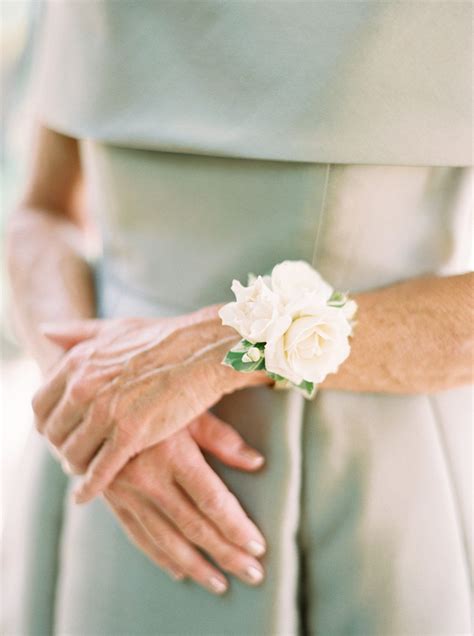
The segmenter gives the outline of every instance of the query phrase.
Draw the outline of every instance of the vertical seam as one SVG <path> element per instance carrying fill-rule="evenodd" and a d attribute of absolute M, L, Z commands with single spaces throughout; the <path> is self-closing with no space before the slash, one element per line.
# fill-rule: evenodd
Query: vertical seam
<path fill-rule="evenodd" d="M 308 597 L 308 589 L 309 581 L 307 563 L 308 543 L 307 530 L 308 532 L 305 505 L 307 484 L 305 478 L 305 467 L 306 461 L 304 449 L 304 443 L 306 412 L 306 400 L 302 407 L 301 418 L 300 441 L 301 451 L 299 499 L 299 519 L 296 537 L 299 555 L 299 561 L 298 570 L 299 574 L 298 585 L 298 598 L 297 603 L 299 619 L 300 636 L 308 636 L 311 632 L 311 627 L 308 622 L 309 616 L 308 608 L 310 601 Z M 331 163 L 327 163 L 326 167 L 324 184 L 314 238 L 314 242 L 311 260 L 311 265 L 315 268 L 322 231 L 323 222 L 325 218 L 331 168 Z"/>
<path fill-rule="evenodd" d="M 323 223 L 323 217 L 325 216 L 326 204 L 328 188 L 331 165 L 331 163 L 327 163 L 326 170 L 325 180 L 323 188 L 323 191 L 320 208 L 318 216 L 318 221 L 315 234 L 311 263 L 314 268 L 315 265 L 317 253 L 317 249 L 319 244 L 321 234 L 321 230 Z"/>
<path fill-rule="evenodd" d="M 462 551 L 464 559 L 465 574 L 470 590 L 473 586 L 472 576 L 469 565 L 469 559 L 468 540 L 462 519 L 460 497 L 458 490 L 455 485 L 454 473 L 447 448 L 447 445 L 440 421 L 438 410 L 431 395 L 427 395 L 428 402 L 433 415 L 435 426 L 435 430 L 441 452 L 445 462 L 448 484 L 452 497 L 455 521 L 457 526 Z"/>

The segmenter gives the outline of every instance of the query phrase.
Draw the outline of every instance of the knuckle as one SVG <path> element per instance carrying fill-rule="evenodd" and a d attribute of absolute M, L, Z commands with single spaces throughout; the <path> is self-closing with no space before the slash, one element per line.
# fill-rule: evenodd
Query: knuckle
<path fill-rule="evenodd" d="M 236 521 L 228 523 L 225 531 L 225 535 L 227 539 L 233 543 L 237 544 L 241 544 L 245 541 L 247 537 L 247 533 L 246 533 L 244 528 L 240 527 Z"/>
<path fill-rule="evenodd" d="M 197 465 L 193 459 L 182 455 L 182 459 L 178 456 L 172 457 L 177 472 L 180 477 L 190 483 L 195 483 L 199 484 L 201 480 L 202 476 L 202 471 L 201 467 Z"/>
<path fill-rule="evenodd" d="M 222 548 L 216 555 L 219 564 L 224 570 L 232 571 L 237 569 L 237 553 L 234 549 L 230 548 Z"/>
<path fill-rule="evenodd" d="M 198 518 L 191 517 L 181 524 L 181 530 L 188 539 L 194 543 L 201 543 L 205 540 L 206 534 L 206 527 L 205 523 L 202 519 Z"/>
<path fill-rule="evenodd" d="M 170 539 L 169 533 L 162 529 L 155 529 L 150 532 L 152 539 L 154 543 L 158 548 L 164 552 L 169 555 L 173 554 L 175 550 Z"/>
<path fill-rule="evenodd" d="M 157 483 L 155 475 L 143 470 L 138 466 L 133 465 L 133 459 L 120 471 L 127 476 L 128 481 L 143 492 L 143 493 L 152 498 L 154 504 L 160 508 L 164 508 L 168 502 L 168 498 L 163 484 Z"/>
<path fill-rule="evenodd" d="M 55 422 L 49 424 L 46 429 L 44 433 L 48 440 L 53 446 L 58 447 L 62 444 L 63 440 L 63 434 L 55 428 Z"/>
<path fill-rule="evenodd" d="M 133 444 L 136 439 L 139 426 L 134 429 L 134 427 L 128 421 L 124 420 L 120 420 L 116 422 L 115 431 L 115 440 L 118 445 L 127 447 Z"/>
<path fill-rule="evenodd" d="M 98 420 L 106 422 L 109 418 L 109 402 L 104 395 L 99 393 L 98 395 L 94 396 L 94 400 L 92 404 L 92 416 Z"/>
<path fill-rule="evenodd" d="M 225 492 L 218 490 L 213 490 L 205 495 L 200 502 L 200 506 L 203 511 L 207 514 L 221 514 L 226 511 L 228 503 L 228 498 Z"/>
<path fill-rule="evenodd" d="M 67 368 L 70 370 L 75 370 L 82 366 L 84 363 L 89 361 L 94 351 L 94 347 L 87 341 L 75 345 L 67 354 Z"/>
<path fill-rule="evenodd" d="M 67 357 L 67 365 L 68 369 L 73 370 L 80 366 L 80 365 L 84 359 L 82 352 L 79 345 L 77 345 L 68 352 Z"/>
<path fill-rule="evenodd" d="M 152 499 L 155 504 L 158 508 L 163 509 L 169 508 L 169 499 L 164 487 L 165 484 L 157 485 L 154 477 L 148 475 L 141 478 L 139 487 L 141 486 L 144 492 L 148 494 Z"/>
<path fill-rule="evenodd" d="M 89 396 L 89 387 L 87 381 L 82 378 L 77 378 L 72 380 L 68 388 L 68 397 L 70 402 L 74 404 L 83 404 L 88 400 Z"/>
<path fill-rule="evenodd" d="M 226 424 L 221 424 L 214 433 L 214 435 L 218 443 L 220 443 L 223 445 L 233 446 L 241 441 L 240 437 L 235 430 Z"/>
<path fill-rule="evenodd" d="M 77 446 L 74 444 L 70 444 L 69 440 L 64 443 L 60 445 L 56 444 L 58 450 L 62 458 L 63 458 L 70 464 L 75 463 L 75 459 L 77 455 Z"/>

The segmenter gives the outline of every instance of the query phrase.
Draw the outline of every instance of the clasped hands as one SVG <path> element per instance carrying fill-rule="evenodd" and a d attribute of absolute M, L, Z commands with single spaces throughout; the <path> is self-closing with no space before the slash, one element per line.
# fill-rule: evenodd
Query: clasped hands
<path fill-rule="evenodd" d="M 233 330 L 223 326 L 217 315 L 218 305 L 182 316 L 162 319 L 138 318 L 74 321 L 45 327 L 44 335 L 64 349 L 64 354 L 50 370 L 32 402 L 37 430 L 45 435 L 67 472 L 84 475 L 74 493 L 76 502 L 83 503 L 102 493 L 132 541 L 177 581 L 188 577 L 215 594 L 221 594 L 229 587 L 226 577 L 203 556 L 201 549 L 221 568 L 250 584 L 258 584 L 263 578 L 263 569 L 258 559 L 265 551 L 265 539 L 233 495 L 205 460 L 201 450 L 207 451 L 229 466 L 248 471 L 256 470 L 264 463 L 263 457 L 248 445 L 233 428 L 207 410 L 223 396 L 245 387 L 269 383 L 264 373 L 241 374 L 220 363 L 226 352 L 240 337 Z"/>

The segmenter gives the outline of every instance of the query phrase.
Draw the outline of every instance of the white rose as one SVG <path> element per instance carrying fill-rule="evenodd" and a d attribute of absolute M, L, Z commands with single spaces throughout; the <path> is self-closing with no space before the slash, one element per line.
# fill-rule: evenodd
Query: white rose
<path fill-rule="evenodd" d="M 322 382 L 328 374 L 336 371 L 341 363 L 348 357 L 350 350 L 348 338 L 351 333 L 351 326 L 342 308 L 327 306 L 315 306 L 306 314 L 295 317 L 286 332 L 268 342 L 265 348 L 266 370 L 281 375 L 297 385 L 304 380 L 318 384 Z"/>
<path fill-rule="evenodd" d="M 273 292 L 263 277 L 258 276 L 245 288 L 238 280 L 233 280 L 232 287 L 237 302 L 232 302 L 225 305 L 218 312 L 223 324 L 234 328 L 245 339 L 253 343 L 264 342 L 279 336 L 287 329 L 291 322 L 291 317 L 284 312 L 283 306 L 278 295 Z"/>
<path fill-rule="evenodd" d="M 287 260 L 275 266 L 272 271 L 271 278 L 271 287 L 274 292 L 278 294 L 291 313 L 297 311 L 302 298 L 306 298 L 310 295 L 313 303 L 321 304 L 325 304 L 333 292 L 333 288 L 321 277 L 317 271 L 304 261 L 291 261 Z"/>

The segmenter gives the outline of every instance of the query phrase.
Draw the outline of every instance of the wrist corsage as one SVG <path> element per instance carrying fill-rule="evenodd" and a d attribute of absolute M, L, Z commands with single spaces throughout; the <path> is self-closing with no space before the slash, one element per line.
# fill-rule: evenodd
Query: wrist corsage
<path fill-rule="evenodd" d="M 244 286 L 237 280 L 233 280 L 231 288 L 237 301 L 227 303 L 218 311 L 223 324 L 234 328 L 243 339 L 227 353 L 222 363 L 242 372 L 265 371 L 275 382 L 275 388 L 297 388 L 308 400 L 315 395 L 317 386 L 331 373 L 335 373 L 350 352 L 349 338 L 352 334 L 357 303 L 349 298 L 347 293 L 336 291 L 306 261 L 285 261 L 275 266 L 270 275 L 261 276 L 249 275 L 248 286 Z"/>

